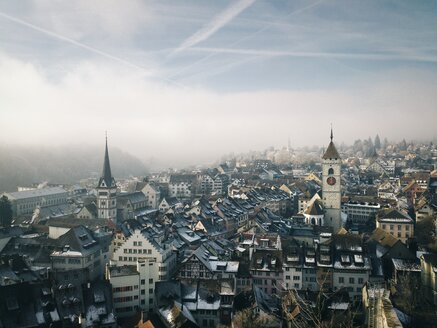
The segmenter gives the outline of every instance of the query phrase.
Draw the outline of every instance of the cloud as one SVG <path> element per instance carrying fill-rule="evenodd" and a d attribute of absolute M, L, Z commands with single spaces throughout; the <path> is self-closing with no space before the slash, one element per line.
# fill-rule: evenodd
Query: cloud
<path fill-rule="evenodd" d="M 156 16 L 152 6 L 146 2 L 141 0 L 118 1 L 118 0 L 97 1 L 79 0 L 74 1 L 46 0 L 33 0 L 30 18 L 39 25 L 76 40 L 107 38 L 109 37 L 114 41 L 129 40 L 142 29 L 156 22 Z"/>
<path fill-rule="evenodd" d="M 153 157 L 165 166 L 179 166 L 190 164 L 214 162 L 224 153 L 260 149 L 272 145 L 285 146 L 289 135 L 296 145 L 326 144 L 331 121 L 335 127 L 336 140 L 349 143 L 356 138 L 364 138 L 378 134 L 392 138 L 431 138 L 436 118 L 435 108 L 437 83 L 434 78 L 423 78 L 410 71 L 392 73 L 389 80 L 383 79 L 365 87 L 352 86 L 347 90 L 277 91 L 261 91 L 220 93 L 204 88 L 183 89 L 144 79 L 140 73 L 88 61 L 79 63 L 76 68 L 61 76 L 55 84 L 48 79 L 44 70 L 26 62 L 0 54 L 0 138 L 3 142 L 36 145 L 61 145 L 86 143 L 100 146 L 104 141 L 104 131 L 108 129 L 111 146 L 118 147 L 140 158 L 147 160 Z M 412 125 L 422 128 L 412 129 Z"/>
<path fill-rule="evenodd" d="M 187 39 L 175 50 L 173 54 L 180 52 L 197 44 L 206 40 L 230 22 L 242 12 L 253 4 L 256 0 L 239 0 L 238 2 L 234 3 L 216 16 L 207 24 L 200 29 Z"/>
<path fill-rule="evenodd" d="M 35 25 L 18 18 L 14 17 L 0 11 L 0 16 L 10 21 L 24 26 L 41 33 L 64 42 L 66 42 L 78 47 L 86 50 L 95 54 L 99 55 L 127 66 L 141 71 L 147 75 L 151 75 L 152 74 L 150 70 L 135 64 L 122 58 L 113 55 L 109 53 L 75 40 L 70 38 L 48 30 Z"/>

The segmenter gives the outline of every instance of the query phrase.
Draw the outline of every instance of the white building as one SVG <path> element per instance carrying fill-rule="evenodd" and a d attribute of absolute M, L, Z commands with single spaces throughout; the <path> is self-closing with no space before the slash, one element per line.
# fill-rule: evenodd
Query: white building
<path fill-rule="evenodd" d="M 14 217 L 25 215 L 32 215 L 35 209 L 34 208 L 47 206 L 62 205 L 67 203 L 68 192 L 64 189 L 60 187 L 50 187 L 48 188 L 37 189 L 22 191 L 5 193 L 1 196 L 6 196 L 8 199 L 10 201 Z"/>
<path fill-rule="evenodd" d="M 350 201 L 347 203 L 343 204 L 342 208 L 345 214 L 346 213 L 349 220 L 350 220 L 354 223 L 363 224 L 367 223 L 370 220 L 374 220 L 378 211 L 379 211 L 381 207 L 379 203 L 361 202 Z"/>
<path fill-rule="evenodd" d="M 284 257 L 283 266 L 283 278 L 284 288 L 288 290 L 288 289 L 292 289 L 301 290 L 302 288 L 303 280 L 302 269 L 302 265 L 300 257 L 298 254 L 291 254 Z"/>
<path fill-rule="evenodd" d="M 158 208 L 161 198 L 161 193 L 160 189 L 155 183 L 151 182 L 152 183 L 149 183 L 141 190 L 145 196 L 146 200 L 146 205 L 151 208 L 156 209 Z"/>
<path fill-rule="evenodd" d="M 106 279 L 111 283 L 112 287 L 113 304 L 117 317 L 123 318 L 124 317 L 128 317 L 134 315 L 140 307 L 140 276 L 136 266 L 108 266 L 106 270 Z"/>
<path fill-rule="evenodd" d="M 132 235 L 128 236 L 122 245 L 117 248 L 112 255 L 111 264 L 117 266 L 132 265 L 137 266 L 137 269 L 140 274 L 141 283 L 140 300 L 140 305 L 143 310 L 147 311 L 153 307 L 153 294 L 155 282 L 169 279 L 174 271 L 176 264 L 176 256 L 163 240 L 156 240 L 150 236 L 147 232 L 142 232 L 136 229 Z"/>

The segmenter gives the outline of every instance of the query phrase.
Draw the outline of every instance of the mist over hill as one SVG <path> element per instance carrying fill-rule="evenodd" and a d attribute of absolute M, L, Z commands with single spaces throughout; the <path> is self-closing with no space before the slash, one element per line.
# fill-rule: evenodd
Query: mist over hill
<path fill-rule="evenodd" d="M 77 182 L 81 179 L 93 176 L 99 176 L 101 172 L 103 163 L 104 151 L 103 147 L 95 147 L 87 145 L 79 146 L 48 147 L 15 146 L 5 145 L 0 145 L 0 192 L 5 191 L 16 191 L 18 186 L 25 186 L 44 181 L 51 183 L 71 184 Z M 115 178 L 126 177 L 132 175 L 136 176 L 146 174 L 147 170 L 143 162 L 137 158 L 116 148 L 110 148 L 109 153 L 111 164 L 112 173 Z"/>

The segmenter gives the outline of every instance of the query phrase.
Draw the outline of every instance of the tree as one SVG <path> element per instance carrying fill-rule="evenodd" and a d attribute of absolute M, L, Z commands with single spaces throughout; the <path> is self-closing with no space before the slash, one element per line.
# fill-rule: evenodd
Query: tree
<path fill-rule="evenodd" d="M 260 328 L 264 327 L 263 321 L 261 320 L 260 316 L 256 315 L 251 308 L 247 308 L 245 309 L 237 312 L 234 317 L 232 321 L 232 327 L 239 328 Z"/>
<path fill-rule="evenodd" d="M 12 209 L 11 204 L 9 200 L 6 196 L 2 196 L 0 199 L 0 222 L 1 226 L 6 227 L 10 227 L 10 226 L 12 222 Z"/>
<path fill-rule="evenodd" d="M 374 146 L 376 150 L 379 150 L 381 147 L 381 143 L 379 135 L 377 134 L 374 141 Z"/>
<path fill-rule="evenodd" d="M 437 243 L 436 232 L 436 226 L 437 218 L 432 216 L 428 216 L 423 218 L 416 222 L 415 236 L 419 244 L 426 247 L 434 248 Z"/>

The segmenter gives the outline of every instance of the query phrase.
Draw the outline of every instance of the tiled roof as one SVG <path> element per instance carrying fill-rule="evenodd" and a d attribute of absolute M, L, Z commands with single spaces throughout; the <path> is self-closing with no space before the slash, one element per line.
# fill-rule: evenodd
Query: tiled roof
<path fill-rule="evenodd" d="M 327 149 L 322 158 L 325 159 L 329 159 L 334 158 L 339 159 L 340 157 L 340 156 L 332 140 L 329 144 Z"/>

